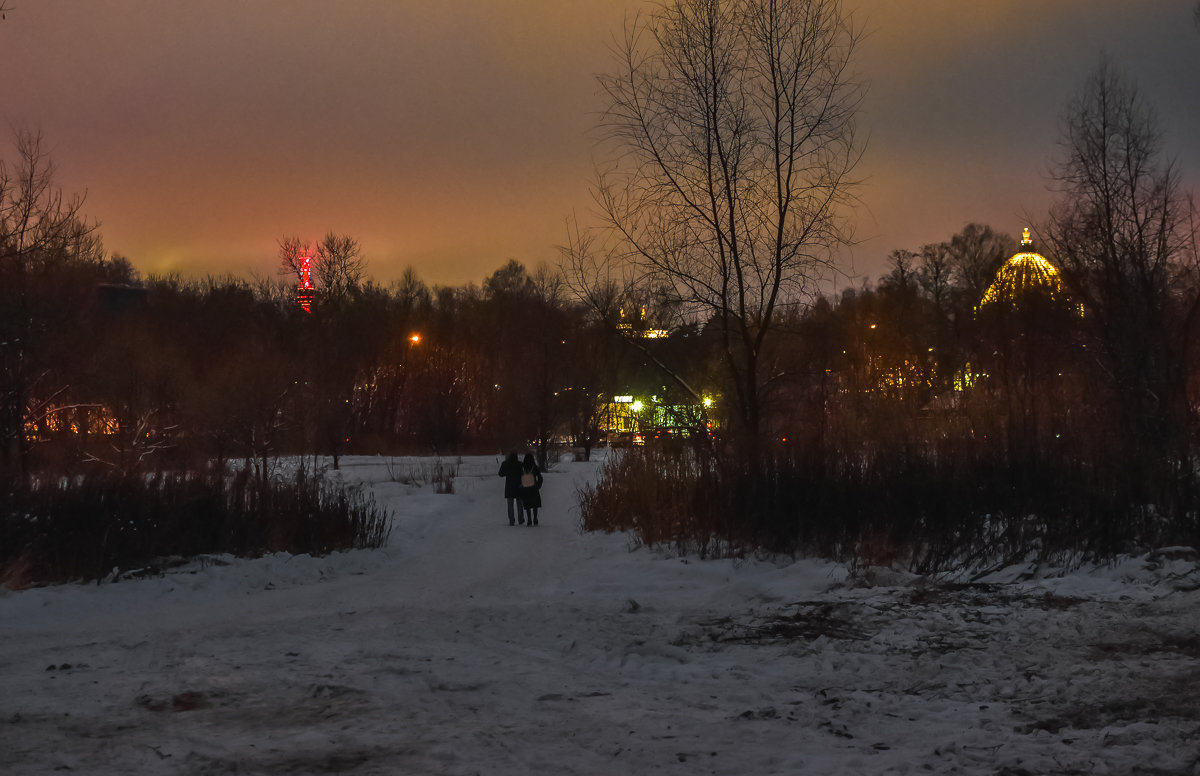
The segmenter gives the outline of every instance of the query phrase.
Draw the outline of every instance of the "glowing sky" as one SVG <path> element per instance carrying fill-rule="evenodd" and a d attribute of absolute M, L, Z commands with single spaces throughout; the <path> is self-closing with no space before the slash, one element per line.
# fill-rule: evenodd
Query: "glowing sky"
<path fill-rule="evenodd" d="M 479 282 L 511 257 L 530 265 L 554 260 L 572 212 L 587 220 L 598 96 L 593 74 L 611 68 L 610 44 L 633 0 L 6 0 L 11 9 L 0 25 L 0 124 L 40 127 L 50 145 L 63 188 L 87 193 L 86 213 L 99 221 L 107 249 L 127 255 L 142 272 L 275 274 L 277 238 L 290 234 L 316 239 L 330 231 L 356 236 L 363 244 L 372 277 L 387 284 L 410 265 L 429 283 Z M 1200 32 L 1193 23 L 1194 0 L 846 0 L 870 29 L 857 63 L 871 89 L 860 120 L 870 142 L 860 172 L 866 179 L 856 220 L 860 243 L 845 258 L 854 272 L 877 276 L 889 251 L 947 238 L 969 221 L 988 223 L 1016 236 L 1027 221 L 1042 218 L 1050 198 L 1045 181 L 1062 109 L 1105 52 L 1141 87 L 1159 111 L 1168 146 L 1193 188 L 1200 182 Z"/>

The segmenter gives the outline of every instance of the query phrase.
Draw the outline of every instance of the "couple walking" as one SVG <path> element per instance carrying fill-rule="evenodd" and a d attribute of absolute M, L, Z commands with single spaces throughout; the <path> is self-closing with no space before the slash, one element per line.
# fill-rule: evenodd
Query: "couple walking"
<path fill-rule="evenodd" d="M 504 494 L 507 501 L 507 512 L 509 525 L 521 524 L 531 526 L 538 525 L 538 511 L 541 506 L 540 489 L 543 483 L 543 477 L 531 453 L 526 454 L 523 461 L 518 460 L 517 452 L 511 450 L 501 465 L 498 474 L 506 479 Z"/>

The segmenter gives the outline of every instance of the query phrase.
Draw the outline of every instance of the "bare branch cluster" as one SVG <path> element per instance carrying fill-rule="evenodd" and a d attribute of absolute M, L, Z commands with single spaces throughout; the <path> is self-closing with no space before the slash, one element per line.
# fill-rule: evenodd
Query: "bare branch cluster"
<path fill-rule="evenodd" d="M 302 278 L 301 262 L 304 257 L 312 257 L 314 253 L 312 243 L 297 236 L 288 236 L 278 239 L 279 273 L 281 275 L 294 277 L 297 282 Z"/>
<path fill-rule="evenodd" d="M 76 259 L 94 259 L 100 256 L 100 245 L 96 233 L 97 225 L 86 221 L 82 215 L 83 195 L 66 196 L 54 183 L 55 169 L 49 157 L 40 131 L 18 129 L 15 134 L 17 162 L 13 167 L 0 158 L 0 261 L 5 262 L 4 267 L 19 272 L 28 269 L 30 262 L 58 262 Z"/>
<path fill-rule="evenodd" d="M 592 283 L 594 292 L 611 292 L 622 261 L 634 270 L 634 279 L 659 285 L 674 297 L 682 314 L 720 323 L 728 369 L 750 433 L 758 426 L 758 359 L 783 307 L 812 299 L 818 281 L 831 272 L 833 251 L 852 236 L 843 208 L 852 200 L 853 172 L 862 152 L 854 119 L 865 90 L 852 71 L 852 56 L 862 32 L 837 0 L 678 0 L 628 22 L 618 50 L 620 69 L 599 79 L 610 104 L 603 120 L 604 137 L 612 150 L 611 166 L 601 171 L 595 195 L 608 224 L 619 238 L 620 247 L 595 262 L 605 280 Z"/>
<path fill-rule="evenodd" d="M 808 290 L 829 259 L 829 250 L 850 237 L 837 209 L 849 198 L 850 175 L 860 151 L 853 121 L 863 91 L 850 72 L 850 57 L 860 35 L 835 0 L 698 2 L 687 0 L 631 22 L 626 29 L 621 71 L 600 79 L 611 103 L 603 125 L 617 152 L 614 165 L 602 175 L 598 195 L 606 216 L 625 238 L 643 268 L 668 278 L 684 300 L 710 314 L 734 313 L 749 319 L 769 321 L 782 292 Z"/>
<path fill-rule="evenodd" d="M 84 196 L 66 196 L 54 181 L 54 170 L 40 132 L 24 129 L 15 130 L 16 163 L 11 165 L 0 158 L 0 274 L 6 281 L 0 285 L 0 478 L 21 470 L 26 446 L 23 431 L 26 416 L 37 407 L 37 395 L 51 393 L 54 389 L 44 384 L 48 369 L 38 343 L 59 317 L 69 314 L 61 308 L 47 307 L 40 299 L 39 291 L 55 286 L 62 271 L 77 264 L 100 268 L 104 253 L 94 223 L 87 223 L 82 214 Z M 67 297 L 68 290 L 58 286 L 59 297 Z"/>
<path fill-rule="evenodd" d="M 296 236 L 283 237 L 278 241 L 279 273 L 300 280 L 302 275 L 301 264 L 304 257 L 312 259 L 311 270 L 313 279 L 325 299 L 340 299 L 364 283 L 367 262 L 358 239 L 348 236 L 329 232 L 315 245 Z"/>
<path fill-rule="evenodd" d="M 1177 436 L 1186 426 L 1186 377 L 1182 368 L 1188 337 L 1196 326 L 1200 303 L 1192 278 L 1196 273 L 1193 230 L 1194 210 L 1173 162 L 1164 157 L 1158 119 L 1135 85 L 1130 82 L 1106 59 L 1067 109 L 1054 176 L 1062 196 L 1053 208 L 1046 231 L 1051 247 L 1097 324 L 1098 347 L 1121 390 L 1129 436 L 1144 441 Z"/>
<path fill-rule="evenodd" d="M 358 240 L 348 235 L 340 235 L 330 232 L 318 243 L 314 266 L 314 272 L 319 285 L 328 297 L 340 298 L 360 286 L 364 279 L 367 262 Z"/>

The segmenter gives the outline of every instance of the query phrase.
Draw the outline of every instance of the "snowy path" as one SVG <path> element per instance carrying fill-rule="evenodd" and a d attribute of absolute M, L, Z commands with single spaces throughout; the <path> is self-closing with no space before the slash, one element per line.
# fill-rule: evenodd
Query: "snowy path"
<path fill-rule="evenodd" d="M 680 561 L 628 549 L 625 537 L 580 535 L 571 505 L 576 484 L 594 475 L 595 465 L 564 464 L 547 475 L 542 527 L 508 527 L 493 458 L 465 460 L 453 496 L 392 482 L 378 459 L 349 459 L 344 478 L 368 483 L 397 516 L 389 549 L 320 559 L 276 557 L 203 566 L 141 581 L 0 593 L 0 774 L 477 774 L 834 774 L 845 773 L 1070 774 L 1200 774 L 1200 576 L 1195 559 L 1133 559 L 1114 567 L 1033 582 L 983 586 L 929 585 L 899 577 L 871 588 L 853 583 L 841 566 L 812 561 L 789 564 Z"/>

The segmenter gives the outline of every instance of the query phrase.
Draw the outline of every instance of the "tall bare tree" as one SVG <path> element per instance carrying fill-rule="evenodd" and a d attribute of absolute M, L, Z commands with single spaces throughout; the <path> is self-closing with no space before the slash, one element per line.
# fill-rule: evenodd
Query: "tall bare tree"
<path fill-rule="evenodd" d="M 279 271 L 281 275 L 294 276 L 298 281 L 302 275 L 301 263 L 304 257 L 310 257 L 312 279 L 322 298 L 327 301 L 343 299 L 347 294 L 361 286 L 364 280 L 367 263 L 358 240 L 350 236 L 329 232 L 315 245 L 294 235 L 279 239 Z"/>
<path fill-rule="evenodd" d="M 920 265 L 917 271 L 918 281 L 924 291 L 933 303 L 939 314 L 944 314 L 948 307 L 948 301 L 952 286 L 953 264 L 947 243 L 930 243 L 922 246 L 920 253 Z"/>
<path fill-rule="evenodd" d="M 0 275 L 6 280 L 0 287 L 0 477 L 23 472 L 25 445 L 24 423 L 62 387 L 48 385 L 49 366 L 44 345 L 53 320 L 71 315 L 70 300 L 62 281 L 72 266 L 82 263 L 98 264 L 103 256 L 95 225 L 87 223 L 82 214 L 83 196 L 65 196 L 54 182 L 54 167 L 45 148 L 40 132 L 19 128 L 15 133 L 16 163 L 10 166 L 0 159 Z"/>
<path fill-rule="evenodd" d="M 295 236 L 289 236 L 278 239 L 279 252 L 279 274 L 287 276 L 294 276 L 298 282 L 302 276 L 302 261 L 304 257 L 312 257 L 315 252 L 313 245 L 308 241 Z"/>
<path fill-rule="evenodd" d="M 862 32 L 837 0 L 673 0 L 627 22 L 619 50 L 619 69 L 599 78 L 609 104 L 602 124 L 614 155 L 611 166 L 600 172 L 596 193 L 603 215 L 624 249 L 608 256 L 632 266 L 636 280 L 668 289 L 685 315 L 717 324 L 738 424 L 749 438 L 757 438 L 763 423 L 761 355 L 784 306 L 811 298 L 815 284 L 831 265 L 833 250 L 850 236 L 841 212 L 851 195 L 853 171 L 862 151 L 855 130 L 855 115 L 865 91 L 851 70 L 852 55 Z"/>
<path fill-rule="evenodd" d="M 1105 59 L 1067 109 L 1054 174 L 1061 197 L 1053 208 L 1046 232 L 1055 258 L 1062 264 L 1075 293 L 1079 294 L 1089 314 L 1122 420 L 1121 437 L 1138 446 L 1138 452 L 1177 455 L 1186 441 L 1188 410 L 1186 398 L 1186 335 L 1196 327 L 1200 304 L 1195 284 L 1186 282 L 1195 260 L 1190 250 L 1192 209 L 1173 163 L 1164 157 L 1160 129 L 1153 109 L 1112 63 Z"/>
<path fill-rule="evenodd" d="M 358 240 L 348 235 L 339 235 L 329 231 L 316 247 L 316 256 L 314 262 L 314 276 L 326 299 L 340 299 L 360 287 L 364 279 L 367 262 Z"/>
<path fill-rule="evenodd" d="M 998 268 L 1016 252 L 1018 245 L 1013 237 L 998 233 L 989 226 L 975 223 L 970 223 L 952 237 L 946 247 L 953 285 L 959 289 L 965 298 L 960 300 L 968 311 L 978 304 L 992 281 Z"/>

